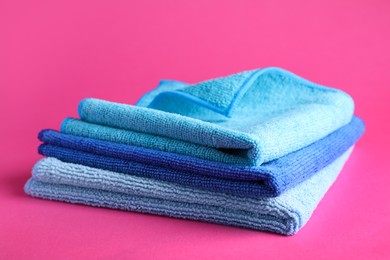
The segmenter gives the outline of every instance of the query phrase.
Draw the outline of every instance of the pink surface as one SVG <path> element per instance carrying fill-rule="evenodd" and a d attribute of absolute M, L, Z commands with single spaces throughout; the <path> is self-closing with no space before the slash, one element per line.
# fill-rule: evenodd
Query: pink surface
<path fill-rule="evenodd" d="M 390 2 L 385 0 L 355 1 L 155 1 L 65 1 L 0 1 L 0 116 L 2 124 L 0 128 L 1 143 L 0 156 L 0 258 L 58 259 L 117 258 L 147 259 L 151 258 L 242 259 L 319 259 L 323 258 L 336 259 L 390 259 L 390 158 L 389 154 L 390 138 L 390 90 Z M 320 205 L 307 225 L 296 236 L 288 237 L 211 224 L 53 202 L 30 198 L 23 193 L 23 185 L 30 175 L 31 166 L 40 158 L 36 152 L 38 131 L 43 128 L 57 128 L 65 116 L 76 116 L 78 101 L 86 96 L 133 104 L 142 94 L 151 89 L 163 78 L 193 82 L 241 71 L 266 66 L 278 66 L 292 71 L 313 81 L 347 91 L 356 100 L 356 113 L 364 119 L 367 125 L 367 131 L 339 178 Z"/>

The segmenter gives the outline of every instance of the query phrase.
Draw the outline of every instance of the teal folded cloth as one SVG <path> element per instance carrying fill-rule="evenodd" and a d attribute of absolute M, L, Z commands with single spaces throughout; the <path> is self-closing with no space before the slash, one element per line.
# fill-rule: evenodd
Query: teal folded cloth
<path fill-rule="evenodd" d="M 204 221 L 247 228 L 272 232 L 287 235 L 295 234 L 306 224 L 318 204 L 337 177 L 353 148 L 351 148 L 332 163 L 310 178 L 275 198 L 252 199 L 186 187 L 171 183 L 98 169 L 76 164 L 66 163 L 54 158 L 44 158 L 36 164 L 32 172 L 33 176 L 25 185 L 25 192 L 32 196 L 40 198 L 94 206 L 148 213 L 186 219 Z"/>
<path fill-rule="evenodd" d="M 84 99 L 79 106 L 79 115 L 82 120 L 65 119 L 60 129 L 63 133 L 181 154 L 224 163 L 247 165 L 260 165 L 310 145 L 350 122 L 353 115 L 354 103 L 350 96 L 341 91 L 317 85 L 282 69 L 267 68 L 244 72 L 191 85 L 175 81 L 162 81 L 159 87 L 147 94 L 134 106 L 115 103 L 94 99 Z"/>

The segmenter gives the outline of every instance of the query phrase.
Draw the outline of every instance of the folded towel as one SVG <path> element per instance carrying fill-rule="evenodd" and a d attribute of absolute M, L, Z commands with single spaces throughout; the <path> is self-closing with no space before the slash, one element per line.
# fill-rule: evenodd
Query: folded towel
<path fill-rule="evenodd" d="M 353 145 L 360 137 L 364 131 L 364 123 L 355 116 L 350 123 L 316 142 L 306 147 L 260 166 L 237 166 L 208 161 L 178 154 L 174 154 L 137 147 L 68 135 L 51 130 L 43 130 L 39 135 L 39 139 L 45 143 L 38 148 L 41 154 L 50 157 L 54 157 L 66 162 L 75 163 L 118 172 L 167 181 L 187 186 L 211 191 L 222 192 L 235 195 L 255 198 L 277 196 L 283 192 L 308 178 L 334 161 Z"/>
<path fill-rule="evenodd" d="M 53 158 L 43 159 L 36 164 L 33 170 L 33 176 L 25 186 L 25 192 L 32 196 L 40 198 L 63 201 L 80 204 L 149 213 L 174 217 L 211 222 L 279 233 L 286 235 L 293 235 L 306 224 L 320 201 L 338 175 L 353 148 L 351 148 L 339 158 L 315 175 L 276 198 L 250 199 L 223 194 L 199 190 L 165 182 L 97 169 L 75 164 L 65 163 Z"/>
<path fill-rule="evenodd" d="M 192 85 L 171 81 L 163 81 L 157 89 L 144 96 L 136 106 L 125 105 L 94 99 L 84 99 L 79 106 L 79 115 L 82 121 L 68 119 L 63 122 L 61 129 L 64 133 L 139 146 L 170 152 L 183 154 L 225 163 L 251 165 L 257 165 L 273 160 L 304 147 L 322 138 L 348 123 L 352 119 L 354 106 L 351 97 L 341 91 L 317 85 L 281 69 L 269 68 L 259 70 L 249 71 Z"/>

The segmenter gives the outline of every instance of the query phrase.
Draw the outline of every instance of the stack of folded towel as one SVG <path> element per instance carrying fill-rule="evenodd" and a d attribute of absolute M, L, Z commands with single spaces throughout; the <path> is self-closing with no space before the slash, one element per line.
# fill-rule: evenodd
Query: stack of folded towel
<path fill-rule="evenodd" d="M 60 132 L 53 130 L 44 130 L 39 133 L 39 139 L 44 143 L 39 146 L 39 153 L 47 157 L 39 161 L 32 170 L 32 178 L 25 184 L 25 192 L 34 197 L 80 204 L 148 213 L 236 226 L 279 233 L 286 235 L 295 234 L 309 219 L 319 202 L 337 177 L 350 154 L 354 145 L 364 132 L 364 122 L 353 115 L 354 103 L 350 96 L 341 91 L 314 84 L 282 69 L 267 68 L 258 70 L 248 71 L 191 85 L 176 81 L 162 81 L 158 87 L 146 95 L 134 106 L 93 99 L 85 99 L 80 102 L 78 111 L 80 119 L 68 118 L 63 121 Z"/>

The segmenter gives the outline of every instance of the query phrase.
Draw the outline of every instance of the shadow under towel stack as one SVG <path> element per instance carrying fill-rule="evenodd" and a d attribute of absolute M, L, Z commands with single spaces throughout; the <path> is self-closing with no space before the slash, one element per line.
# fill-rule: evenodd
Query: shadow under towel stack
<path fill-rule="evenodd" d="M 161 81 L 157 88 L 143 96 L 136 106 L 115 103 L 96 99 L 83 99 L 79 105 L 79 119 L 67 118 L 63 121 L 60 132 L 53 130 L 42 130 L 38 136 L 42 143 L 39 147 L 39 153 L 47 157 L 37 162 L 32 171 L 32 178 L 25 184 L 25 192 L 33 197 L 116 209 L 141 212 L 194 220 L 204 221 L 290 235 L 295 234 L 306 224 L 315 209 L 340 172 L 365 128 L 362 120 L 353 115 L 354 103 L 350 96 L 341 91 L 314 84 L 282 69 L 267 68 L 244 72 L 191 85 L 176 81 Z"/>

